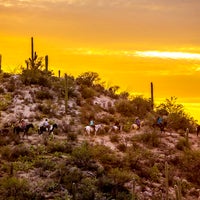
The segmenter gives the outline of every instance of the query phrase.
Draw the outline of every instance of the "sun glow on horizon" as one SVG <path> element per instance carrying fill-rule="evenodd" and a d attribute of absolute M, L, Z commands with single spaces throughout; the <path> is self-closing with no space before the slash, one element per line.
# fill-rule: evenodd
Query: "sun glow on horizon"
<path fill-rule="evenodd" d="M 65 50 L 68 52 L 68 53 L 84 55 L 90 55 L 109 56 L 125 56 L 144 57 L 151 57 L 167 59 L 187 59 L 200 60 L 200 53 L 183 52 L 179 52 L 175 51 L 174 52 L 170 51 L 160 51 L 156 50 L 152 51 L 147 51 L 129 50 L 121 50 L 103 49 L 85 48 L 71 48 Z"/>
<path fill-rule="evenodd" d="M 160 51 L 136 51 L 135 54 L 142 57 L 153 57 L 169 59 L 189 59 L 200 60 L 200 54 L 198 53 L 181 52 L 176 52 L 162 51 L 164 52 Z"/>

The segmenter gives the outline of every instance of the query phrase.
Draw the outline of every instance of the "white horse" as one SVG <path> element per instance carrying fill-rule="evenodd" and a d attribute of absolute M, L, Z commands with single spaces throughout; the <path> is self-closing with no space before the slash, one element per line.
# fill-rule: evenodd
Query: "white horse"
<path fill-rule="evenodd" d="M 108 133 L 109 131 L 109 133 L 112 132 L 116 132 L 114 133 L 119 132 L 122 130 L 118 127 L 119 126 L 114 125 L 109 129 Z"/>
<path fill-rule="evenodd" d="M 94 133 L 95 137 L 96 135 L 99 131 L 104 129 L 104 125 L 102 124 L 98 124 L 96 125 L 93 127 L 92 127 L 88 125 L 84 128 L 85 135 L 88 134 L 90 136 L 91 133 Z"/>

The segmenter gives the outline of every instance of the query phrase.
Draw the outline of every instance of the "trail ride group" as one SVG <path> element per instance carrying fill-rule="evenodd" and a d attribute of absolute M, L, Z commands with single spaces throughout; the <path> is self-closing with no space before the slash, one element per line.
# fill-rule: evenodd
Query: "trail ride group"
<path fill-rule="evenodd" d="M 20 139 L 20 133 L 22 133 L 22 138 L 27 137 L 28 137 L 30 129 L 37 132 L 39 135 L 43 135 L 43 133 L 47 133 L 49 135 L 53 135 L 54 130 L 60 127 L 55 123 L 49 123 L 49 121 L 46 117 L 40 124 L 36 126 L 31 123 L 27 123 L 24 119 L 22 119 L 16 124 L 10 125 L 10 127 L 7 125 L 0 129 L 0 135 L 5 136 L 11 133 L 16 134 Z M 95 123 L 94 119 L 89 119 L 89 124 L 84 127 L 83 130 L 83 134 L 89 136 L 93 135 L 95 136 L 99 133 L 119 133 L 123 131 L 123 124 L 118 121 L 117 121 L 112 125 L 107 125 L 102 123 L 100 124 L 95 124 Z M 159 128 L 161 133 L 166 131 L 167 125 L 167 121 L 165 120 L 160 116 L 158 116 L 155 122 L 155 123 L 152 124 L 152 128 Z M 145 125 L 144 121 L 139 119 L 139 117 L 136 117 L 134 123 L 130 126 L 130 130 L 139 130 Z M 196 130 L 197 137 L 200 131 L 200 125 L 198 125 L 196 129 Z M 12 131 L 11 129 L 12 126 Z"/>

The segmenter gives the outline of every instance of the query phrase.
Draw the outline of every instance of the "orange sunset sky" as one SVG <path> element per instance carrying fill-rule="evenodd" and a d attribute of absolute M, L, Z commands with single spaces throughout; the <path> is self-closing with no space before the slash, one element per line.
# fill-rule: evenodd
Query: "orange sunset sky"
<path fill-rule="evenodd" d="M 49 67 L 56 75 L 58 70 L 61 70 L 61 74 L 67 73 L 76 77 L 82 73 L 88 71 L 92 71 L 97 72 L 102 80 L 106 81 L 106 84 L 111 86 L 118 85 L 121 89 L 138 95 L 140 94 L 146 97 L 150 97 L 150 82 L 154 82 L 154 95 L 156 101 L 174 96 L 178 98 L 178 102 L 184 105 L 186 111 L 192 116 L 200 122 L 200 94 L 199 90 L 200 74 L 200 0 L 0 0 L 0 53 L 2 56 L 2 70 L 8 72 L 17 72 L 21 66 L 25 66 L 25 60 L 31 56 L 31 37 L 34 37 L 34 49 L 39 56 L 49 55 Z"/>

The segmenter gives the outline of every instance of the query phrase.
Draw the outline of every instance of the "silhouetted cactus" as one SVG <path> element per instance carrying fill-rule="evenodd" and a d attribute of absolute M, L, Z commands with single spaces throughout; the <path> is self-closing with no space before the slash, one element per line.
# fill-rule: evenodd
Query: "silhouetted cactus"
<path fill-rule="evenodd" d="M 154 108 L 154 98 L 153 87 L 153 83 L 151 81 L 151 101 L 152 111 Z"/>
<path fill-rule="evenodd" d="M 2 56 L 0 53 L 0 74 L 2 70 L 1 68 Z"/>
<path fill-rule="evenodd" d="M 65 110 L 66 114 L 68 110 L 68 77 L 66 73 L 65 75 Z"/>
<path fill-rule="evenodd" d="M 48 55 L 46 55 L 45 58 L 45 69 L 47 73 L 48 71 Z"/>

